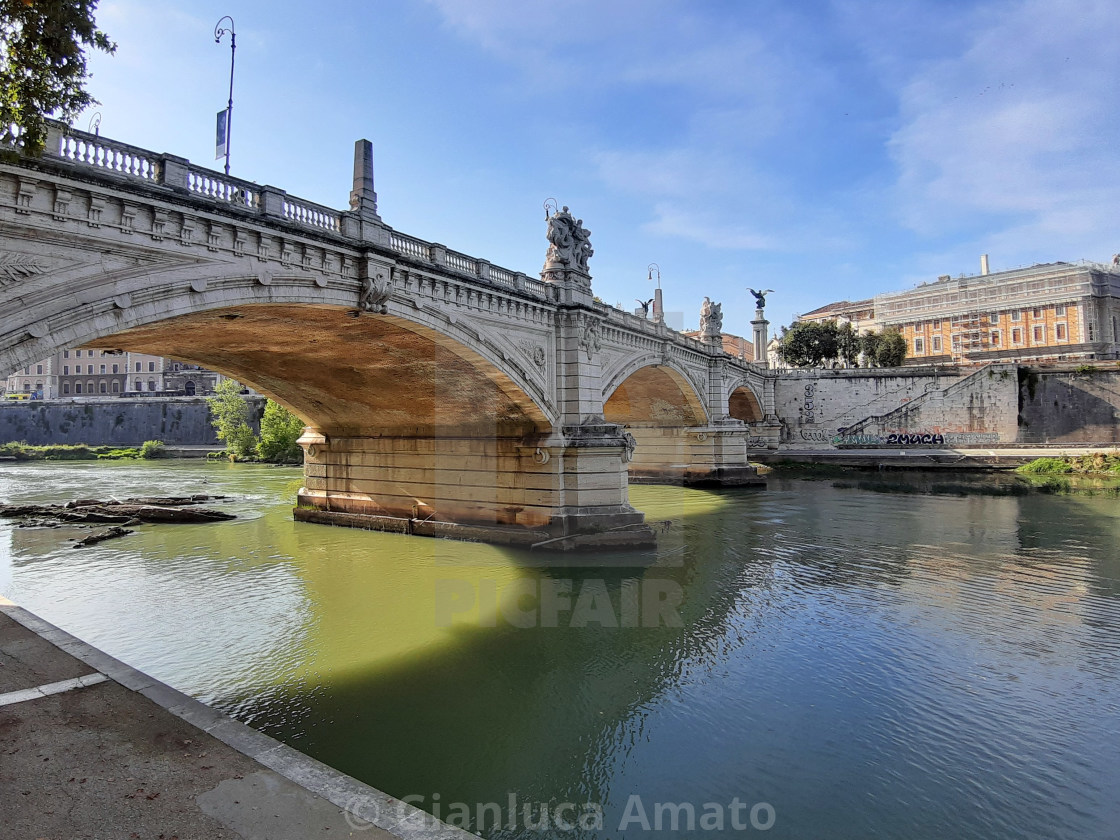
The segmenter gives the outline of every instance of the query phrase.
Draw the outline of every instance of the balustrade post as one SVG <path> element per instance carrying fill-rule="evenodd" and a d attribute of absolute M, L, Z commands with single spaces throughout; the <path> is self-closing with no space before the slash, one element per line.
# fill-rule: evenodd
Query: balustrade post
<path fill-rule="evenodd" d="M 158 157 L 160 168 L 160 183 L 177 191 L 185 192 L 189 191 L 189 159 L 167 154 L 163 154 Z"/>
<path fill-rule="evenodd" d="M 491 264 L 489 261 L 482 259 L 477 259 L 476 262 L 477 274 L 480 279 L 490 281 L 490 272 Z"/>
<path fill-rule="evenodd" d="M 263 215 L 276 218 L 284 218 L 284 201 L 287 194 L 285 191 L 269 185 L 264 185 L 260 191 L 260 208 Z"/>
<path fill-rule="evenodd" d="M 61 145 L 64 137 L 68 134 L 67 127 L 63 124 L 50 121 L 47 125 L 47 131 L 44 148 L 43 156 L 56 157 L 60 157 Z"/>
<path fill-rule="evenodd" d="M 434 264 L 442 266 L 446 265 L 447 261 L 447 250 L 445 245 L 435 243 L 429 244 L 429 258 Z"/>

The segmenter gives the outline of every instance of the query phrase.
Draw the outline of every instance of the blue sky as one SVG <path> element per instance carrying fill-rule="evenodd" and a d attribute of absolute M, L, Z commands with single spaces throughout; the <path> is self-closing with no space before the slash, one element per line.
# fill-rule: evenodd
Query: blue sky
<path fill-rule="evenodd" d="M 373 141 L 380 214 L 394 228 L 529 274 L 538 273 L 546 250 L 543 200 L 554 196 L 592 230 L 594 291 L 612 305 L 652 296 L 646 265 L 659 263 L 667 310 L 695 326 L 704 295 L 723 303 L 725 331 L 749 335 L 754 302 L 746 288 L 773 288 L 767 310 L 773 329 L 826 302 L 901 289 L 943 274 L 978 273 L 980 253 L 989 253 L 993 271 L 1052 260 L 1108 260 L 1120 248 L 1115 197 L 1120 177 L 1119 41 L 1114 0 L 1006 0 L 1002 2 L 859 0 L 787 2 L 718 0 L 384 0 L 352 2 L 101 0 L 97 21 L 120 46 L 115 57 L 91 56 L 91 91 L 100 101 L 102 134 L 221 169 L 213 157 L 213 117 L 228 99 L 229 48 L 212 40 L 218 17 L 233 15 L 238 35 L 231 173 L 339 209 L 348 205 L 354 140 Z M 85 130 L 91 110 L 75 123 Z"/>

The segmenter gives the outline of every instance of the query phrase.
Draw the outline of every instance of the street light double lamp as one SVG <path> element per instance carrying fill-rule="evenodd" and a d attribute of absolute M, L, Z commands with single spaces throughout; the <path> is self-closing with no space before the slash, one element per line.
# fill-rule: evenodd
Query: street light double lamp
<path fill-rule="evenodd" d="M 225 174 L 229 176 L 230 166 L 230 152 L 232 121 L 234 69 L 235 60 L 236 38 L 233 18 L 227 15 L 222 17 L 215 26 L 215 42 L 220 44 L 222 36 L 228 32 L 230 36 L 231 50 L 231 65 L 230 74 L 229 97 L 227 108 L 217 113 L 216 136 L 216 159 L 225 158 Z M 225 20 L 229 22 L 228 28 L 221 26 Z"/>
<path fill-rule="evenodd" d="M 648 273 L 647 282 L 653 282 L 656 277 L 656 284 L 655 295 L 653 302 L 653 320 L 656 322 L 664 322 L 664 315 L 661 284 L 661 274 L 659 266 L 655 263 L 650 263 L 647 269 Z"/>

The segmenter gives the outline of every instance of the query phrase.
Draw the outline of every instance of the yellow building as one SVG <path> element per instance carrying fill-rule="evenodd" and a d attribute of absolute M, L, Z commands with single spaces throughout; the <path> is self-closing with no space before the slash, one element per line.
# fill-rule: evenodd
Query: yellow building
<path fill-rule="evenodd" d="M 1118 328 L 1120 320 L 1120 269 L 1090 262 L 1074 263 L 1057 262 L 1027 268 L 953 279 L 947 276 L 907 291 L 878 295 L 874 299 L 875 320 L 880 328 L 899 328 L 908 343 L 908 363 L 1015 361 L 1118 358 Z"/>

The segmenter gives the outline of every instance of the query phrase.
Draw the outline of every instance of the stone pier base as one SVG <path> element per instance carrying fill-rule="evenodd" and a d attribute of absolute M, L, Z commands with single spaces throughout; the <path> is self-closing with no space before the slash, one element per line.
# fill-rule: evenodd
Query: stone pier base
<path fill-rule="evenodd" d="M 723 487 L 764 487 L 766 483 L 749 461 L 750 430 L 741 423 L 734 426 L 718 426 L 689 428 L 633 427 L 628 429 L 637 443 L 629 468 L 629 480 L 633 483 Z"/>
<path fill-rule="evenodd" d="M 309 429 L 300 440 L 305 449 L 305 477 L 294 516 L 299 520 L 418 535 L 444 537 L 532 547 L 544 543 L 551 549 L 653 546 L 656 538 L 641 513 L 629 505 L 621 435 L 608 430 L 599 435 L 582 429 L 576 436 L 553 436 L 540 440 L 494 437 L 327 437 Z"/>

